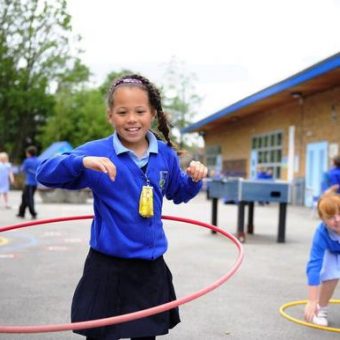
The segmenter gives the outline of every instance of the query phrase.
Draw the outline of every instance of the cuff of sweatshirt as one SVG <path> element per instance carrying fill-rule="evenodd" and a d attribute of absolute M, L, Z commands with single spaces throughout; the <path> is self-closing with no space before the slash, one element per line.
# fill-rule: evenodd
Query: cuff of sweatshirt
<path fill-rule="evenodd" d="M 307 280 L 308 281 L 308 285 L 311 286 L 316 286 L 320 285 L 321 281 L 320 280 L 319 274 L 318 276 L 309 276 Z"/>
<path fill-rule="evenodd" d="M 202 180 L 201 180 L 197 182 L 193 181 L 191 177 L 188 177 L 188 183 L 190 187 L 191 190 L 192 188 L 192 192 L 196 192 L 200 191 L 200 190 L 202 187 Z"/>

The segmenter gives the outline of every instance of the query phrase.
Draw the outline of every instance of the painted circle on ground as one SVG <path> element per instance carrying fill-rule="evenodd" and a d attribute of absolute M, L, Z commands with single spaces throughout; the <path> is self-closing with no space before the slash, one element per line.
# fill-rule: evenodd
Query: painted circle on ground
<path fill-rule="evenodd" d="M 9 243 L 9 240 L 6 238 L 0 237 L 0 246 L 1 246 L 5 245 Z"/>
<path fill-rule="evenodd" d="M 139 311 L 112 317 L 73 323 L 41 325 L 23 326 L 0 326 L 0 333 L 39 333 L 56 332 L 85 329 L 100 327 L 121 323 L 138 319 L 160 313 L 169 310 L 196 299 L 206 294 L 215 289 L 224 283 L 237 272 L 243 260 L 244 256 L 243 246 L 236 237 L 220 228 L 210 224 L 191 219 L 171 216 L 162 216 L 162 220 L 168 220 L 186 223 L 201 227 L 210 229 L 221 234 L 232 242 L 236 247 L 238 251 L 238 255 L 236 260 L 231 268 L 228 272 L 208 286 L 200 290 L 170 302 L 157 306 Z M 31 227 L 39 225 L 73 220 L 92 219 L 94 215 L 84 215 L 82 216 L 76 216 L 37 220 L 1 227 L 0 232 L 27 227 Z"/>
<path fill-rule="evenodd" d="M 306 321 L 295 318 L 286 313 L 285 310 L 291 307 L 297 306 L 298 305 L 302 305 L 307 303 L 307 300 L 298 300 L 300 301 L 295 301 L 289 302 L 281 306 L 279 310 L 281 315 L 285 318 L 297 324 L 317 329 L 332 332 L 340 333 L 340 328 L 329 327 L 317 325 Z M 330 303 L 335 304 L 340 304 L 340 300 L 336 300 L 332 299 L 334 300 L 330 300 Z"/>

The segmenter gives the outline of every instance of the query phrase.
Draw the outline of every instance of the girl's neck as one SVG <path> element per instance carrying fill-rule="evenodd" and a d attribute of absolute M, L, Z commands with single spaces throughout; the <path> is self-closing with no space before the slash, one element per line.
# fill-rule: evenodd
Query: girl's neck
<path fill-rule="evenodd" d="M 147 141 L 146 140 L 146 144 L 143 146 L 137 146 L 131 149 L 136 155 L 139 159 L 140 158 L 145 155 L 146 152 L 148 148 L 148 144 L 149 145 Z"/>
<path fill-rule="evenodd" d="M 122 143 L 125 147 L 134 152 L 137 157 L 140 158 L 145 154 L 149 146 L 149 143 L 147 138 L 145 135 L 145 138 L 142 143 L 132 144 L 128 144 Z"/>

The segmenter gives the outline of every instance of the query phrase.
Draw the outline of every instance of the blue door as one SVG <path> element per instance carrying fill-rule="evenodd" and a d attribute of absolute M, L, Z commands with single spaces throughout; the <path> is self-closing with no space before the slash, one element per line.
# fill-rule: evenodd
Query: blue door
<path fill-rule="evenodd" d="M 312 207 L 314 202 L 319 196 L 321 192 L 321 184 L 324 172 L 327 171 L 328 147 L 328 142 L 319 142 L 317 143 L 312 143 L 307 145 L 306 163 L 305 174 L 306 185 L 305 190 L 305 205 L 308 207 Z"/>

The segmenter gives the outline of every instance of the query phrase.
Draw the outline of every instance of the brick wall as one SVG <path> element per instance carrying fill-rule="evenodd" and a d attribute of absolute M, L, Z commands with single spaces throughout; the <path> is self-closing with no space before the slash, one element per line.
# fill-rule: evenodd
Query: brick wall
<path fill-rule="evenodd" d="M 325 141 L 338 144 L 340 152 L 340 86 L 314 95 L 303 99 L 302 104 L 298 99 L 288 104 L 269 111 L 259 113 L 244 117 L 223 125 L 216 129 L 208 132 L 204 137 L 206 145 L 221 145 L 223 161 L 245 159 L 246 163 L 247 176 L 249 176 L 249 166 L 251 147 L 251 141 L 253 136 L 280 130 L 283 134 L 283 158 L 286 158 L 288 154 L 288 134 L 289 126 L 295 126 L 295 154 L 298 160 L 298 171 L 294 173 L 294 177 L 304 177 L 306 157 L 305 156 L 307 144 L 316 142 Z M 283 163 L 281 179 L 287 179 L 287 168 Z"/>

